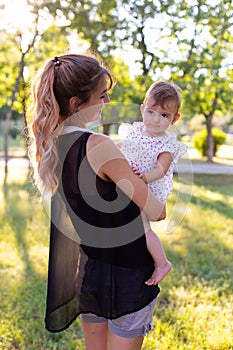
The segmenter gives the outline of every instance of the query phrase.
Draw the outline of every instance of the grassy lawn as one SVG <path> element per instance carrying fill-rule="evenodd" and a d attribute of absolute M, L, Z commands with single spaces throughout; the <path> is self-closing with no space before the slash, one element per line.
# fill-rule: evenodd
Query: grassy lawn
<path fill-rule="evenodd" d="M 175 190 L 169 201 L 168 208 L 168 217 L 163 224 L 159 223 L 155 228 L 159 233 L 169 258 L 173 264 L 173 270 L 160 285 L 161 291 L 154 317 L 154 327 L 144 343 L 143 350 L 161 349 L 193 350 L 202 349 L 229 350 L 233 348 L 233 279 L 232 275 L 233 267 L 233 217 L 232 213 L 233 203 L 233 176 L 203 175 L 194 175 L 193 185 L 188 183 L 181 187 L 175 177 Z M 50 334 L 44 330 L 44 322 L 49 232 L 49 223 L 46 215 L 30 185 L 26 172 L 22 170 L 21 173 L 10 172 L 7 184 L 1 177 L 0 200 L 0 292 L 1 297 L 0 310 L 1 317 L 0 326 L 0 349 L 5 350 L 53 350 L 84 350 L 83 341 L 78 319 L 67 331 L 60 334 Z M 172 224 L 173 217 L 181 217 L 178 221 Z"/>
<path fill-rule="evenodd" d="M 193 193 L 190 203 L 185 202 L 185 195 L 182 207 L 186 210 L 186 214 L 179 226 L 167 233 L 158 229 L 168 256 L 174 267 L 172 273 L 160 284 L 161 292 L 158 305 L 155 314 L 155 326 L 153 331 L 144 343 L 144 350 L 159 349 L 163 350 L 174 349 L 186 350 L 207 349 L 225 350 L 233 349 L 233 297 L 232 293 L 233 287 L 233 279 L 232 275 L 233 265 L 233 215 L 232 211 L 233 205 L 233 176 L 201 175 L 195 175 L 192 188 Z M 173 213 L 179 186 L 175 182 L 175 192 L 169 203 L 169 210 L 168 221 Z M 178 213 L 182 205 L 175 209 Z"/>

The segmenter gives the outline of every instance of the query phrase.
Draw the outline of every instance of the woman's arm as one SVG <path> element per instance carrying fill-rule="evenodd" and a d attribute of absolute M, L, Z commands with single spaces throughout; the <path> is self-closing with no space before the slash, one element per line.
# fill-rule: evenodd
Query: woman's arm
<path fill-rule="evenodd" d="M 132 170 L 124 156 L 119 149 L 110 138 L 99 134 L 94 134 L 89 137 L 87 144 L 87 154 L 88 160 L 94 171 L 102 178 L 107 181 L 114 181 L 118 186 L 129 198 L 133 200 L 138 207 L 146 214 L 149 220 L 154 221 L 163 219 L 165 215 L 164 206 L 152 193 L 140 178 L 132 172 Z"/>

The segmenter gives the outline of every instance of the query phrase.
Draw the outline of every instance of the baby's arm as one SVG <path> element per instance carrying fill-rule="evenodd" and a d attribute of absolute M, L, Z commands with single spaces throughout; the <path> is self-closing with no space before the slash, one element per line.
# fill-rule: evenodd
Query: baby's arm
<path fill-rule="evenodd" d="M 156 165 L 151 171 L 141 174 L 138 176 L 146 183 L 150 183 L 159 179 L 163 177 L 167 172 L 172 162 L 173 158 L 172 154 L 169 152 L 161 152 L 163 153 L 159 154 Z M 134 172 L 138 174 L 138 172 L 136 171 Z"/>

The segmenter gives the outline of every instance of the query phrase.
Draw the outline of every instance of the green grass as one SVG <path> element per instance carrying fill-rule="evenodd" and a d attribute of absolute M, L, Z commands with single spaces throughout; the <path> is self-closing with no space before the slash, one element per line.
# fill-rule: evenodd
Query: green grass
<path fill-rule="evenodd" d="M 161 292 L 155 315 L 155 328 L 144 344 L 144 349 L 160 349 L 164 350 L 173 349 L 189 350 L 206 349 L 226 350 L 233 349 L 233 310 L 232 306 L 233 302 L 232 292 L 233 288 L 233 279 L 232 275 L 233 263 L 232 255 L 233 251 L 233 215 L 232 211 L 233 205 L 233 176 L 201 175 L 195 175 L 192 189 L 193 193 L 190 203 L 183 203 L 186 210 L 186 215 L 180 225 L 168 233 L 164 232 L 160 229 L 160 236 L 163 241 L 166 252 L 174 267 L 172 273 L 160 284 Z M 177 196 L 178 186 L 175 182 L 175 190 L 168 207 L 168 222 Z"/>
<path fill-rule="evenodd" d="M 13 172 L 8 182 L 1 185 L 0 212 L 0 293 L 1 297 L 0 310 L 1 317 L 0 326 L 0 350 L 59 349 L 83 349 L 81 336 L 78 322 L 70 329 L 62 334 L 50 334 L 44 330 L 44 316 L 46 287 L 49 234 L 49 225 L 47 217 L 30 185 L 30 181 L 25 180 L 24 173 L 21 174 L 21 179 L 16 178 Z"/>
<path fill-rule="evenodd" d="M 161 291 L 154 316 L 154 327 L 144 341 L 143 350 L 176 350 L 191 350 L 204 349 L 227 350 L 233 349 L 233 294 L 233 273 L 233 227 L 232 223 L 233 191 L 233 176 L 203 175 L 195 175 L 192 183 L 180 188 L 176 177 L 175 180 L 174 193 L 170 198 L 168 206 L 168 217 L 165 222 L 158 224 L 158 231 L 169 259 L 173 262 L 173 270 L 160 285 Z M 20 175 L 11 171 L 6 183 L 3 178 L 0 193 L 0 292 L 1 297 L 0 310 L 0 349 L 5 350 L 62 350 L 84 350 L 82 335 L 78 320 L 66 331 L 59 334 L 50 334 L 44 330 L 44 319 L 49 233 L 49 222 L 44 210 L 37 201 L 24 170 Z M 169 226 L 173 217 L 179 217 L 185 210 L 186 214 L 182 221 Z M 193 193 L 191 200 L 189 194 Z"/>

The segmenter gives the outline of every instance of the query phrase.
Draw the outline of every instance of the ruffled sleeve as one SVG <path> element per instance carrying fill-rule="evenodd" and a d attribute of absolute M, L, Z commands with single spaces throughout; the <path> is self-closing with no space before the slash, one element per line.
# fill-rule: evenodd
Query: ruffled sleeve
<path fill-rule="evenodd" d="M 173 162 L 176 163 L 177 163 L 180 158 L 187 152 L 187 145 L 184 144 L 178 141 L 177 140 L 177 135 L 175 134 L 167 134 L 163 144 L 160 150 L 160 153 L 165 152 L 170 152 L 173 156 Z"/>
<path fill-rule="evenodd" d="M 125 140 L 127 137 L 129 133 L 132 128 L 132 125 L 128 123 L 122 123 L 119 127 L 118 131 L 118 135 L 121 140 Z"/>

